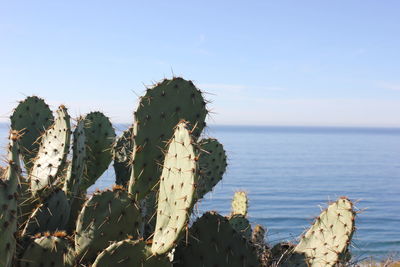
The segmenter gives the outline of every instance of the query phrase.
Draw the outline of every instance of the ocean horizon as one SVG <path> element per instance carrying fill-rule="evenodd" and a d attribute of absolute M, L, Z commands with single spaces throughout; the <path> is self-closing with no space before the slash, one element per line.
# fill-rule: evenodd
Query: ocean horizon
<path fill-rule="evenodd" d="M 305 126 L 253 126 L 211 125 L 205 130 L 205 137 L 215 137 L 223 144 L 228 156 L 228 169 L 223 179 L 211 193 L 207 194 L 197 207 L 198 214 L 208 210 L 215 210 L 224 215 L 230 214 L 230 202 L 235 191 L 242 190 L 249 194 L 249 219 L 252 225 L 261 224 L 267 229 L 266 239 L 271 244 L 283 241 L 295 241 L 327 204 L 341 196 L 346 196 L 356 203 L 359 213 L 356 220 L 356 229 L 351 249 L 356 260 L 371 256 L 381 259 L 391 255 L 400 255 L 400 231 L 398 227 L 400 220 L 400 128 L 380 127 Z M 112 164 L 109 169 L 89 190 L 102 189 L 112 186 L 115 178 Z M 9 124 L 0 122 L 0 144 L 5 154 Z M 118 134 L 126 128 L 129 124 L 114 124 Z"/>

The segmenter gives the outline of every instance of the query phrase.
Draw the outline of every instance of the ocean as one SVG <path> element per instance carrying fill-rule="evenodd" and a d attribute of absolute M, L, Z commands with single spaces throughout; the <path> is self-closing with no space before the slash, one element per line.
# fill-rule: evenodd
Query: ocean
<path fill-rule="evenodd" d="M 242 190 L 247 192 L 249 197 L 249 219 L 251 223 L 264 225 L 268 232 L 266 236 L 269 243 L 274 244 L 281 241 L 295 241 L 327 204 L 341 196 L 346 196 L 353 200 L 359 212 L 356 221 L 357 230 L 353 238 L 352 252 L 356 260 L 371 256 L 382 258 L 393 255 L 400 256 L 400 129 L 384 128 L 301 127 L 260 127 L 238 126 L 210 126 L 204 136 L 216 137 L 223 144 L 228 156 L 228 168 L 221 183 L 202 200 L 197 209 L 199 214 L 208 210 L 215 210 L 226 216 L 230 213 L 230 202 L 235 191 Z M 115 175 L 112 166 L 90 190 L 107 188 L 113 184 Z M 8 124 L 0 124 L 0 144 L 3 149 L 7 142 Z M 128 125 L 115 125 L 119 132 Z"/>

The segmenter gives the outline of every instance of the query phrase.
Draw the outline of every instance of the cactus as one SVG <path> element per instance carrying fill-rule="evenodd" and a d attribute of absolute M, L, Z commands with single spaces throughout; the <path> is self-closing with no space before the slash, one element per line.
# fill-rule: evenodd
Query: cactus
<path fill-rule="evenodd" d="M 160 180 L 157 214 L 157 218 L 152 248 L 153 254 L 163 254 L 170 250 L 175 244 L 183 229 L 187 224 L 189 214 L 194 198 L 196 179 L 196 164 L 194 148 L 191 142 L 193 142 L 187 122 L 181 121 L 176 127 L 173 138 L 169 143 L 169 147 L 165 157 L 163 169 Z"/>
<path fill-rule="evenodd" d="M 115 138 L 115 131 L 109 119 L 105 115 L 100 112 L 93 112 L 86 115 L 84 119 L 84 131 L 86 138 L 87 149 L 86 172 L 80 184 L 80 188 L 81 192 L 86 192 L 87 188 L 91 186 L 107 169 L 112 159 L 111 149 Z"/>
<path fill-rule="evenodd" d="M 74 197 L 79 194 L 79 188 L 84 172 L 85 165 L 86 159 L 86 148 L 85 141 L 86 143 L 86 138 L 84 130 L 84 120 L 81 118 L 79 118 L 76 127 L 73 133 L 72 158 L 71 163 L 68 167 L 66 178 L 64 184 L 64 191 L 70 200 Z"/>
<path fill-rule="evenodd" d="M 240 215 L 247 216 L 248 202 L 247 193 L 243 191 L 237 191 L 239 192 L 235 192 L 234 197 L 232 201 L 232 215 Z"/>
<path fill-rule="evenodd" d="M 0 180 L 0 205 L 1 209 L 0 220 L 0 266 L 4 266 L 6 267 L 11 266 L 16 247 L 16 240 L 14 234 L 17 230 L 17 187 L 21 169 L 19 159 L 19 147 L 17 143 L 19 136 L 15 130 L 10 133 L 10 143 L 8 149 L 8 167 L 4 172 Z"/>
<path fill-rule="evenodd" d="M 265 232 L 264 228 L 260 225 L 256 225 L 253 230 L 251 239 L 253 244 L 260 246 L 265 246 Z"/>
<path fill-rule="evenodd" d="M 35 235 L 33 234 L 49 231 L 56 231 L 65 230 L 69 218 L 70 210 L 70 205 L 64 192 L 60 189 L 55 189 L 47 199 L 34 210 L 31 215 L 21 235 Z"/>
<path fill-rule="evenodd" d="M 20 152 L 26 168 L 28 172 L 29 172 L 33 164 L 33 160 L 37 157 L 37 153 L 39 149 L 39 139 L 48 127 L 52 126 L 54 119 L 53 114 L 44 100 L 35 96 L 31 96 L 20 102 L 10 118 L 11 122 L 11 129 L 15 130 L 21 134 L 21 138 L 19 138 Z"/>
<path fill-rule="evenodd" d="M 219 266 L 242 267 L 244 266 L 251 267 L 259 266 L 258 258 L 255 251 L 245 239 L 233 229 L 226 218 L 214 212 L 207 212 L 193 224 L 189 231 L 187 242 L 182 241 L 176 249 L 175 254 L 176 267 L 185 266 L 189 265 L 194 267 L 199 266 Z"/>
<path fill-rule="evenodd" d="M 66 109 L 64 106 L 60 106 L 57 112 L 57 116 L 53 125 L 49 128 L 46 131 L 41 138 L 39 150 L 35 159 L 30 174 L 31 189 L 34 195 L 37 195 L 39 191 L 52 186 L 59 181 L 57 178 L 60 173 L 64 170 L 66 157 L 69 149 L 70 135 L 71 130 L 70 125 L 70 119 Z"/>
<path fill-rule="evenodd" d="M 73 258 L 70 253 L 71 249 L 70 245 L 70 241 L 66 238 L 63 232 L 52 235 L 46 232 L 43 236 L 39 235 L 33 238 L 27 247 L 22 256 L 19 260 L 21 267 L 70 267 L 74 266 L 73 262 Z"/>
<path fill-rule="evenodd" d="M 302 237 L 299 244 L 295 247 L 294 252 L 305 255 L 309 266 L 313 267 L 326 266 L 333 266 L 339 263 L 341 255 L 345 254 L 350 243 L 355 227 L 354 228 L 355 214 L 352 202 L 345 197 L 342 197 L 328 206 L 328 208 L 322 212 L 311 227 Z"/>
<path fill-rule="evenodd" d="M 282 242 L 273 246 L 271 250 L 271 258 L 270 262 L 272 266 L 293 267 L 308 267 L 305 255 L 301 253 L 294 252 L 295 244 L 288 242 Z"/>
<path fill-rule="evenodd" d="M 131 160 L 130 158 L 132 154 L 133 148 L 133 127 L 129 127 L 128 129 L 124 131 L 122 135 L 116 141 L 113 147 L 113 152 L 114 168 L 116 176 L 116 184 L 126 187 L 129 181 L 130 177 L 130 172 L 131 172 L 130 168 Z"/>
<path fill-rule="evenodd" d="M 146 245 L 145 241 L 135 240 L 130 240 L 128 239 L 112 244 L 100 254 L 99 254 L 94 263 L 92 267 L 115 266 L 123 266 L 158 267 L 172 267 L 172 265 L 169 261 L 165 255 L 152 255 L 150 247 Z"/>
<path fill-rule="evenodd" d="M 163 166 L 163 151 L 168 140 L 172 138 L 175 126 L 182 120 L 190 122 L 194 127 L 192 135 L 197 139 L 205 125 L 204 121 L 207 114 L 206 103 L 203 98 L 201 92 L 195 87 L 191 81 L 187 81 L 181 78 L 175 78 L 171 80 L 164 80 L 151 89 L 148 89 L 145 96 L 141 98 L 136 112 L 135 112 L 134 135 L 133 163 L 129 187 L 129 192 L 136 195 L 139 200 L 144 198 L 150 190 L 157 190 L 157 186 L 162 169 L 158 166 Z"/>
<path fill-rule="evenodd" d="M 140 211 L 135 201 L 129 197 L 127 192 L 120 187 L 114 187 L 113 191 L 109 190 L 101 192 L 97 192 L 85 203 L 77 221 L 75 241 L 75 248 L 77 256 L 82 262 L 91 262 L 95 259 L 98 252 L 100 252 L 108 246 L 110 241 L 120 241 L 132 236 L 136 239 L 140 235 L 139 230 L 141 223 Z"/>
<path fill-rule="evenodd" d="M 234 230 L 235 230 L 242 235 L 245 239 L 249 241 L 251 240 L 252 232 L 252 231 L 250 223 L 247 218 L 246 219 L 243 215 L 237 214 L 233 215 L 228 218 L 230 224 Z"/>
<path fill-rule="evenodd" d="M 206 193 L 210 192 L 219 181 L 222 180 L 222 177 L 226 169 L 227 163 L 225 151 L 222 144 L 219 143 L 216 139 L 208 138 L 209 139 L 204 139 L 199 142 L 199 148 L 200 152 L 199 161 L 199 174 L 198 183 L 196 191 L 197 195 L 197 199 L 201 199 Z"/>

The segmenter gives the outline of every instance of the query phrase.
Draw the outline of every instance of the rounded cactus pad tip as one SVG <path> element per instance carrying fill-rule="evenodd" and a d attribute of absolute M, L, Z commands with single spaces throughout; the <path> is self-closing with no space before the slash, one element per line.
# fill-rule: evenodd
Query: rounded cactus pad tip
<path fill-rule="evenodd" d="M 298 245 L 295 247 L 294 252 L 303 253 L 306 257 L 308 264 L 313 267 L 326 266 L 333 266 L 339 262 L 342 255 L 347 252 L 355 227 L 355 214 L 352 202 L 346 198 L 343 197 L 332 203 L 316 219 L 314 223 L 306 233 L 302 237 Z"/>
<path fill-rule="evenodd" d="M 145 242 L 140 240 L 131 240 L 130 239 L 117 242 L 112 244 L 100 253 L 97 257 L 92 267 L 115 266 L 129 266 L 152 267 L 172 267 L 171 263 L 165 255 L 152 255 L 151 249 L 147 246 Z"/>
<path fill-rule="evenodd" d="M 213 189 L 222 178 L 227 166 L 227 159 L 225 151 L 222 144 L 218 142 L 218 140 L 211 138 L 206 139 L 202 139 L 199 143 L 199 172 L 198 185 L 196 191 L 196 196 L 198 200 L 204 197 L 204 195 L 213 190 Z"/>
<path fill-rule="evenodd" d="M 71 131 L 70 120 L 67 110 L 64 106 L 60 106 L 56 113 L 57 115 L 53 125 L 45 131 L 40 140 L 40 146 L 29 176 L 30 177 L 31 189 L 34 194 L 41 190 L 51 186 L 57 181 L 58 175 L 64 170 L 66 159 L 69 149 L 70 135 Z"/>
<path fill-rule="evenodd" d="M 11 129 L 18 131 L 21 135 L 19 142 L 22 157 L 26 168 L 29 172 L 39 149 L 39 139 L 46 130 L 49 127 L 53 124 L 54 118 L 52 112 L 47 104 L 40 98 L 35 96 L 31 96 L 20 102 L 13 112 L 10 118 L 11 122 Z"/>
<path fill-rule="evenodd" d="M 239 192 L 235 192 L 232 202 L 232 213 L 233 215 L 237 214 L 245 216 L 247 216 L 248 204 L 248 200 L 247 193 L 243 191 L 237 191 Z"/>
<path fill-rule="evenodd" d="M 139 231 L 141 223 L 141 216 L 139 208 L 137 204 L 133 199 L 129 197 L 127 191 L 116 186 L 112 191 L 108 190 L 94 193 L 90 199 L 86 201 L 78 218 L 76 228 L 75 243 L 75 247 L 77 255 L 83 262 L 93 262 L 99 252 L 100 252 L 108 246 L 110 241 L 118 241 L 126 239 L 129 236 L 136 238 L 140 235 Z"/>
<path fill-rule="evenodd" d="M 149 191 L 156 189 L 158 184 L 161 173 L 164 158 L 163 151 L 166 147 L 166 145 L 173 135 L 175 126 L 182 120 L 188 121 L 193 127 L 192 134 L 195 139 L 199 137 L 205 125 L 205 119 L 208 112 L 206 108 L 206 103 L 200 90 L 196 88 L 191 81 L 187 81 L 181 78 L 174 78 L 171 80 L 166 79 L 147 90 L 145 96 L 141 97 L 139 105 L 135 113 L 134 134 L 133 164 L 129 186 L 129 192 L 136 195 L 137 199 L 143 199 Z"/>
<path fill-rule="evenodd" d="M 256 250 L 250 243 L 234 230 L 226 218 L 214 212 L 207 212 L 201 217 L 190 227 L 187 241 L 182 241 L 176 249 L 174 259 L 177 263 L 173 266 L 180 267 L 185 267 L 189 265 L 195 267 L 211 266 L 250 267 L 260 266 Z"/>
<path fill-rule="evenodd" d="M 86 172 L 80 184 L 81 192 L 85 192 L 107 169 L 112 161 L 112 147 L 116 136 L 115 131 L 108 117 L 106 117 L 102 112 L 91 112 L 84 117 L 84 131 L 86 139 L 86 163 L 85 167 Z"/>
<path fill-rule="evenodd" d="M 172 249 L 181 233 L 187 224 L 190 211 L 194 198 L 196 179 L 196 164 L 194 148 L 192 144 L 193 140 L 190 134 L 189 125 L 184 121 L 182 121 L 176 126 L 174 135 L 172 139 L 169 143 L 168 150 L 165 156 L 163 169 L 160 180 L 156 224 L 152 248 L 153 254 L 162 254 Z"/>

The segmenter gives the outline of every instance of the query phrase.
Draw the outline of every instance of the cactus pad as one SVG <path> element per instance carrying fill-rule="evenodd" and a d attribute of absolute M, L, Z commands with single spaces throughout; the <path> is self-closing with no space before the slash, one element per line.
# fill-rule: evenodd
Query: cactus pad
<path fill-rule="evenodd" d="M 176 267 L 184 267 L 188 266 L 199 267 L 208 266 L 253 267 L 260 266 L 255 249 L 239 234 L 233 229 L 226 218 L 214 212 L 207 212 L 193 224 L 189 231 L 187 243 L 183 240 L 176 249 L 175 253 Z"/>
<path fill-rule="evenodd" d="M 39 147 L 39 139 L 48 127 L 50 127 L 53 123 L 54 117 L 49 107 L 44 101 L 44 100 L 35 96 L 30 96 L 20 103 L 14 111 L 11 117 L 11 128 L 21 133 L 22 136 L 19 141 L 20 149 L 25 166 L 28 171 L 31 169 L 33 163 L 33 159 L 36 158 Z"/>
<path fill-rule="evenodd" d="M 174 78 L 171 80 L 164 80 L 151 89 L 148 89 L 145 96 L 141 98 L 137 111 L 135 113 L 134 136 L 133 164 L 129 186 L 129 192 L 133 194 L 137 195 L 138 199 L 143 199 L 150 190 L 151 190 L 158 184 L 161 173 L 161 168 L 164 158 L 163 151 L 166 147 L 167 141 L 171 139 L 174 132 L 174 127 L 182 120 L 186 120 L 194 126 L 193 135 L 197 139 L 205 125 L 205 118 L 207 114 L 206 103 L 203 98 L 201 91 L 196 88 L 191 81 L 187 81 L 181 78 Z"/>
<path fill-rule="evenodd" d="M 108 247 L 110 241 L 120 241 L 132 236 L 136 238 L 140 235 L 139 230 L 141 220 L 140 211 L 135 201 L 129 197 L 127 192 L 120 188 L 115 187 L 112 192 L 109 190 L 101 192 L 96 192 L 85 204 L 78 218 L 76 229 L 75 244 L 77 255 L 83 262 L 93 262 L 99 252 Z"/>
<path fill-rule="evenodd" d="M 237 215 L 237 214 L 245 216 L 247 216 L 248 202 L 247 193 L 243 191 L 237 191 L 239 192 L 235 192 L 234 197 L 232 201 L 232 215 Z"/>
<path fill-rule="evenodd" d="M 196 169 L 197 169 L 194 149 L 192 143 L 192 139 L 186 122 L 182 121 L 177 126 L 173 137 L 169 144 L 168 150 L 165 156 L 163 169 L 160 180 L 160 188 L 158 200 L 157 214 L 157 218 L 152 248 L 153 254 L 162 254 L 170 250 L 175 244 L 184 227 L 187 225 L 190 209 L 194 200 Z"/>
<path fill-rule="evenodd" d="M 30 173 L 31 189 L 35 195 L 38 191 L 53 185 L 56 180 L 58 175 L 64 170 L 66 157 L 69 149 L 70 135 L 71 130 L 70 125 L 70 119 L 66 109 L 64 106 L 60 106 L 57 112 L 57 116 L 52 126 L 48 128 L 41 138 L 39 150 L 36 157 Z"/>
<path fill-rule="evenodd" d="M 85 125 L 84 130 L 86 138 L 87 149 L 86 152 L 87 156 L 86 165 L 86 172 L 81 182 L 81 191 L 85 192 L 87 188 L 91 186 L 107 169 L 112 159 L 112 147 L 115 137 L 115 131 L 108 117 L 106 117 L 102 112 L 94 112 L 87 114 L 84 120 Z"/>
<path fill-rule="evenodd" d="M 70 206 L 64 191 L 57 189 L 49 195 L 46 200 L 35 209 L 28 220 L 23 231 L 23 235 L 35 235 L 33 234 L 49 231 L 54 231 L 65 230 L 69 218 L 70 210 Z"/>
<path fill-rule="evenodd" d="M 333 266 L 340 262 L 340 256 L 347 252 L 348 245 L 350 244 L 351 238 L 355 228 L 354 224 L 355 218 L 355 213 L 353 210 L 353 205 L 351 201 L 344 197 L 342 197 L 335 202 L 329 205 L 327 209 L 323 211 L 310 228 L 301 239 L 299 243 L 294 250 L 294 252 L 305 254 L 309 265 L 313 267 L 326 266 Z"/>
<path fill-rule="evenodd" d="M 208 139 L 204 139 L 199 142 L 200 151 L 199 164 L 199 172 L 198 185 L 196 190 L 197 194 L 197 199 L 201 199 L 205 194 L 211 191 L 214 187 L 222 178 L 227 166 L 227 161 L 225 151 L 222 144 L 221 144 L 215 139 L 210 138 Z"/>
<path fill-rule="evenodd" d="M 73 259 L 70 253 L 71 250 L 70 245 L 70 241 L 64 237 L 57 236 L 53 236 L 46 233 L 45 236 L 36 237 L 30 242 L 23 254 L 21 259 L 19 259 L 21 267 L 73 267 Z"/>
<path fill-rule="evenodd" d="M 84 129 L 84 120 L 79 119 L 77 123 L 76 127 L 73 133 L 73 140 L 72 151 L 73 153 L 72 157 L 71 164 L 69 164 L 67 173 L 64 185 L 64 190 L 66 194 L 69 198 L 74 197 L 78 194 L 79 188 L 80 183 L 84 173 L 85 162 L 86 158 L 86 143 L 85 145 L 86 139 Z"/>
<path fill-rule="evenodd" d="M 1 209 L 0 218 L 0 266 L 4 266 L 6 267 L 11 266 L 16 247 L 16 242 L 14 234 L 17 230 L 17 187 L 21 169 L 19 159 L 18 134 L 16 131 L 12 131 L 10 135 L 10 143 L 8 149 L 8 167 L 5 171 L 0 179 L 0 205 Z"/>
<path fill-rule="evenodd" d="M 117 139 L 115 145 L 114 143 L 113 150 L 114 168 L 116 176 L 116 184 L 126 187 L 130 179 L 131 159 L 133 148 L 133 127 L 129 127 L 128 129 L 124 131 L 122 135 Z"/>
<path fill-rule="evenodd" d="M 247 218 L 246 219 L 243 215 L 237 214 L 229 217 L 229 222 L 234 230 L 235 230 L 243 236 L 246 240 L 250 241 L 251 239 L 252 231 L 250 223 Z"/>
<path fill-rule="evenodd" d="M 146 245 L 144 241 L 134 240 L 124 240 L 119 242 L 112 244 L 107 248 L 100 254 L 99 254 L 94 263 L 92 267 L 115 266 L 127 266 L 150 267 L 172 267 L 172 265 L 168 259 L 165 255 L 152 255 L 150 248 Z"/>

